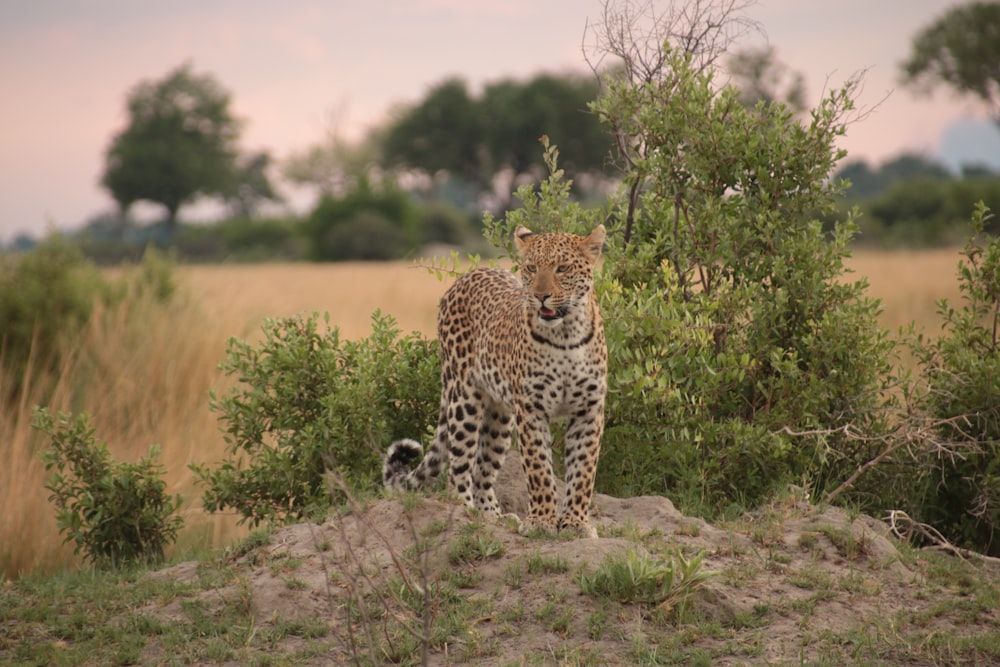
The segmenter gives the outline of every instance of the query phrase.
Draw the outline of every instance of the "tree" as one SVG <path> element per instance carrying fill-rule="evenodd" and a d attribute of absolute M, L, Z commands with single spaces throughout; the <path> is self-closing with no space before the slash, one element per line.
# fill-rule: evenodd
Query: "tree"
<path fill-rule="evenodd" d="M 828 177 L 843 153 L 835 144 L 854 117 L 853 99 L 860 81 L 853 77 L 802 118 L 780 101 L 748 109 L 737 87 L 716 82 L 722 53 L 736 34 L 748 27 L 735 0 L 690 0 L 660 12 L 652 3 L 608 2 L 596 32 L 595 62 L 621 62 L 621 75 L 606 78 L 607 91 L 592 107 L 615 133 L 625 168 L 622 187 L 606 215 L 610 246 L 597 284 L 606 325 L 610 371 L 607 418 L 598 484 L 606 493 L 668 493 L 688 512 L 715 514 L 733 507 L 752 507 L 791 482 L 820 493 L 834 487 L 866 460 L 866 443 L 850 434 L 876 435 L 884 429 L 882 406 L 891 344 L 877 322 L 878 303 L 864 294 L 865 282 L 841 279 L 856 225 L 851 213 L 825 230 L 816 216 L 834 213 L 844 186 Z M 526 204 L 523 211 L 560 221 L 551 204 L 536 207 Z"/>
<path fill-rule="evenodd" d="M 224 196 L 234 216 L 249 219 L 255 216 L 260 205 L 265 201 L 281 201 L 281 197 L 271 182 L 267 172 L 272 162 L 271 156 L 266 150 L 242 156 L 237 160 L 234 166 L 232 189 Z"/>
<path fill-rule="evenodd" d="M 486 157 L 481 150 L 484 129 L 478 105 L 469 94 L 465 82 L 460 79 L 449 79 L 434 87 L 422 102 L 405 111 L 387 131 L 383 144 L 384 162 L 388 167 L 402 167 L 420 170 L 432 175 L 441 171 L 479 183 L 481 173 L 487 168 Z"/>
<path fill-rule="evenodd" d="M 351 141 L 342 136 L 340 129 L 339 114 L 334 113 L 330 115 L 324 140 L 318 144 L 290 156 L 282 166 L 282 173 L 285 179 L 299 185 L 316 188 L 322 198 L 341 196 L 364 180 L 370 182 L 378 179 L 373 167 L 377 165 L 379 152 L 383 141 L 384 128 L 374 128 L 358 141 Z"/>
<path fill-rule="evenodd" d="M 922 90 L 928 90 L 937 84 L 945 84 L 960 94 L 978 97 L 989 105 L 995 122 L 1000 124 L 1000 2 L 974 2 L 967 5 L 952 8 L 915 36 L 909 58 L 901 64 L 903 82 Z"/>
<path fill-rule="evenodd" d="M 127 98 L 128 122 L 127 127 L 114 137 L 107 152 L 106 165 L 101 184 L 108 189 L 124 213 L 135 201 L 146 200 L 163 205 L 166 209 L 168 234 L 172 235 L 176 225 L 178 209 L 200 195 L 225 195 L 233 191 L 236 171 L 237 141 L 241 125 L 229 110 L 230 96 L 212 76 L 195 74 L 188 63 L 169 72 L 161 81 L 144 81 L 135 86 Z"/>
<path fill-rule="evenodd" d="M 785 65 L 777 60 L 773 46 L 767 46 L 760 48 L 745 49 L 731 54 L 728 60 L 728 68 L 733 78 L 733 84 L 739 89 L 741 102 L 746 106 L 751 108 L 762 102 L 766 103 L 781 102 L 796 113 L 803 111 L 806 107 L 804 76 L 799 72 L 793 72 Z"/>
<path fill-rule="evenodd" d="M 523 182 L 537 182 L 544 176 L 545 168 L 538 151 L 538 138 L 544 134 L 560 145 L 564 161 L 571 174 L 603 173 L 608 167 L 608 156 L 612 143 L 596 117 L 588 111 L 588 104 L 598 96 L 601 87 L 595 79 L 579 76 L 555 76 L 542 74 L 524 82 L 504 80 L 487 85 L 480 97 L 472 97 L 465 82 L 459 79 L 450 79 L 433 88 L 422 102 L 406 110 L 387 128 L 383 146 L 383 163 L 386 167 L 421 172 L 431 177 L 443 175 L 472 184 L 481 197 L 492 197 L 495 210 L 507 208 L 511 187 Z"/>
<path fill-rule="evenodd" d="M 853 199 L 868 199 L 881 195 L 896 184 L 911 180 L 947 181 L 953 177 L 944 166 L 937 162 L 916 154 L 908 154 L 904 153 L 873 170 L 865 161 L 854 161 L 847 163 L 835 173 L 835 178 L 848 180 L 851 185 L 846 194 Z"/>

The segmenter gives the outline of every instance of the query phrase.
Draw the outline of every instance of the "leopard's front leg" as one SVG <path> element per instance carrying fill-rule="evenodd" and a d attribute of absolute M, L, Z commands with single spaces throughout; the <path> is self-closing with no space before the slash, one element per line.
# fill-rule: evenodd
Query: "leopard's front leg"
<path fill-rule="evenodd" d="M 527 481 L 529 496 L 529 515 L 527 521 L 522 523 L 522 530 L 529 531 L 536 528 L 540 528 L 548 532 L 554 532 L 557 528 L 557 518 L 555 498 L 555 488 L 551 454 L 551 436 L 547 417 L 530 404 L 520 406 L 517 422 L 519 446 L 521 450 L 522 464 Z"/>
<path fill-rule="evenodd" d="M 566 483 L 564 500 L 558 522 L 558 528 L 574 530 L 583 537 L 596 537 L 596 531 L 589 522 L 589 517 L 603 430 L 603 400 L 594 404 L 590 412 L 581 416 L 575 416 L 569 422 L 565 438 Z"/>

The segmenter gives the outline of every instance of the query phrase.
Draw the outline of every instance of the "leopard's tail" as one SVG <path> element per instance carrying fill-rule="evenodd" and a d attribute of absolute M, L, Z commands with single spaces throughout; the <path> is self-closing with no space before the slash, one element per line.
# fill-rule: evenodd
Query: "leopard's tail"
<path fill-rule="evenodd" d="M 383 482 L 386 488 L 394 490 L 406 490 L 414 487 L 413 483 L 409 481 L 410 473 L 413 472 L 414 462 L 419 461 L 423 455 L 423 448 L 419 443 L 411 439 L 401 439 L 392 443 L 383 460 L 382 474 Z"/>
<path fill-rule="evenodd" d="M 384 485 L 387 489 L 403 491 L 418 489 L 440 474 L 442 464 L 438 443 L 434 443 L 425 456 L 421 444 L 411 439 L 401 439 L 392 443 L 383 460 L 382 476 Z M 413 465 L 419 460 L 419 465 Z"/>

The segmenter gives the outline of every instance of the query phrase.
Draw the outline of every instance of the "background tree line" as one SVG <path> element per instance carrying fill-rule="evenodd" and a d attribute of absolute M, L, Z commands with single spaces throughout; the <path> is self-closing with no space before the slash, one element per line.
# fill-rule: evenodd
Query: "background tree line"
<path fill-rule="evenodd" d="M 439 243 L 481 250 L 481 212 L 498 215 L 516 205 L 509 196 L 520 184 L 540 182 L 545 172 L 537 141 L 544 134 L 561 149 L 561 165 L 574 184 L 574 198 L 599 202 L 623 175 L 615 164 L 612 136 L 587 106 L 603 94 L 600 77 L 577 74 L 539 74 L 525 80 L 496 80 L 474 94 L 461 78 L 446 79 L 357 142 L 347 142 L 336 134 L 279 162 L 267 150 L 249 150 L 239 145 L 243 121 L 231 113 L 231 95 L 215 77 L 183 63 L 160 79 L 140 82 L 126 95 L 127 124 L 109 143 L 101 182 L 118 204 L 118 210 L 90 220 L 78 235 L 87 255 L 106 262 L 137 255 L 148 243 L 173 246 L 180 258 L 192 261 L 394 259 L 417 254 L 424 245 Z M 832 176 L 850 181 L 842 207 L 861 206 L 859 242 L 889 246 L 953 244 L 961 240 L 970 202 L 981 199 L 994 209 L 1000 208 L 1000 176 L 973 165 L 958 175 L 920 155 L 903 155 L 878 167 L 861 162 L 846 163 Z M 922 92 L 940 85 L 983 100 L 997 115 L 1000 47 L 989 31 L 998 24 L 998 4 L 978 2 L 952 9 L 913 38 L 911 55 L 900 65 L 902 82 Z M 806 108 L 804 77 L 779 61 L 773 46 L 729 53 L 723 67 L 746 107 L 778 100 L 796 114 Z M 181 225 L 182 208 L 205 198 L 222 203 L 225 213 L 212 225 Z M 303 216 L 289 212 L 277 183 L 278 178 L 316 194 L 313 209 Z M 130 212 L 141 200 L 161 206 L 163 219 L 147 226 L 135 223 Z M 21 238 L 16 246 L 29 247 L 32 239 Z"/>

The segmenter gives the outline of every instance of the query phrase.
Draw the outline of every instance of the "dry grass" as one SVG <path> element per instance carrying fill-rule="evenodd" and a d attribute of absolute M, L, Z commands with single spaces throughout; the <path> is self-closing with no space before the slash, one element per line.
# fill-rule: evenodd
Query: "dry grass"
<path fill-rule="evenodd" d="M 961 299 L 957 279 L 957 265 L 960 258 L 959 248 L 904 251 L 884 251 L 866 250 L 856 251 L 846 265 L 855 272 L 855 276 L 868 278 L 870 295 L 881 299 L 883 304 L 881 324 L 893 331 L 913 321 L 917 327 L 932 335 L 938 333 L 941 322 L 936 312 L 935 301 L 945 298 L 953 305 L 957 305 Z"/>
<path fill-rule="evenodd" d="M 367 264 L 195 266 L 178 269 L 181 297 L 167 309 L 143 302 L 99 316 L 79 342 L 79 353 L 65 365 L 59 378 L 34 378 L 33 388 L 21 405 L 0 415 L 0 440 L 5 450 L 0 482 L 0 574 L 11 576 L 38 569 L 50 570 L 72 562 L 72 552 L 61 543 L 44 486 L 45 472 L 36 454 L 46 443 L 29 428 L 33 405 L 48 394 L 54 411 L 71 407 L 90 413 L 99 439 L 107 441 L 115 458 L 136 461 L 154 443 L 161 445 L 169 490 L 184 495 L 186 525 L 179 542 L 184 549 L 220 545 L 241 533 L 232 517 L 207 517 L 198 506 L 199 494 L 187 466 L 192 461 L 215 462 L 223 457 L 225 445 L 215 415 L 208 409 L 208 391 L 227 387 L 219 368 L 229 336 L 254 339 L 264 318 L 316 311 L 330 313 L 330 320 L 348 339 L 368 335 L 371 314 L 376 308 L 394 316 L 402 330 L 433 335 L 437 302 L 446 285 L 423 269 L 407 264 Z M 933 301 L 944 297 L 957 303 L 956 249 L 914 252 L 858 252 L 847 264 L 871 283 L 870 294 L 883 300 L 882 324 L 892 329 L 911 321 L 933 335 L 939 324 Z"/>
<path fill-rule="evenodd" d="M 344 263 L 340 264 L 290 264 L 184 267 L 179 272 L 182 281 L 204 305 L 206 310 L 234 336 L 253 336 L 265 317 L 280 317 L 300 313 L 329 312 L 331 324 L 340 328 L 342 335 L 348 338 L 360 338 L 370 333 L 370 314 L 377 309 L 394 316 L 403 331 L 419 331 L 429 336 L 434 334 L 437 303 L 445 288 L 444 284 L 423 268 L 407 263 Z"/>

